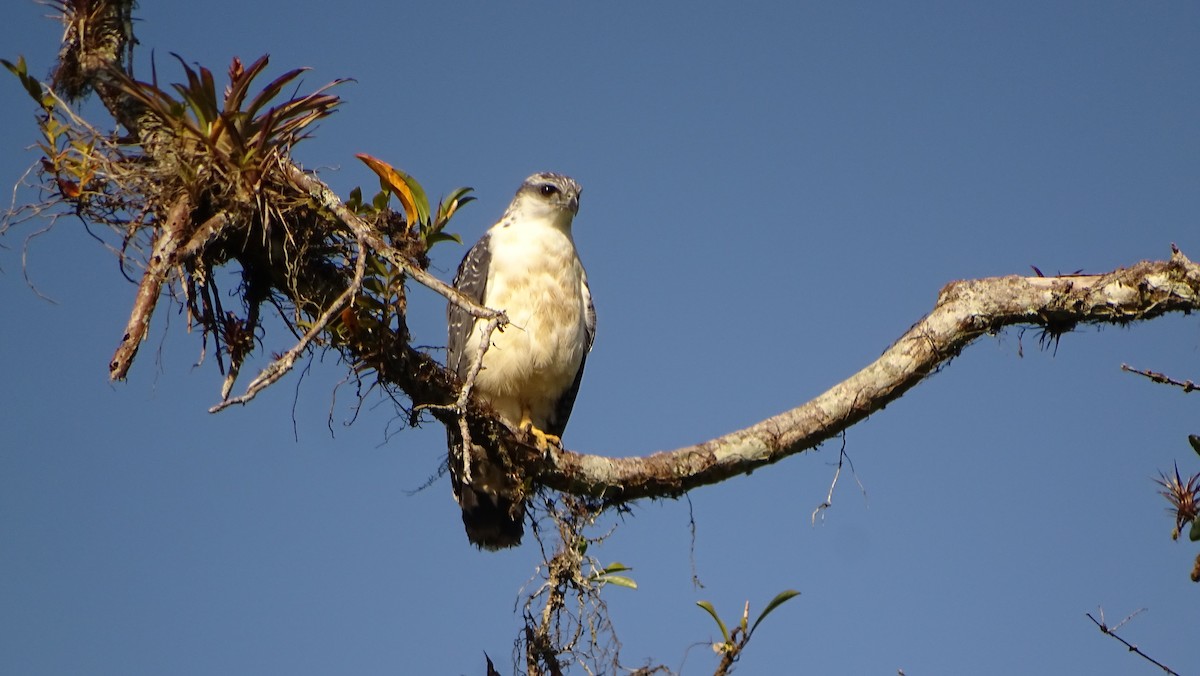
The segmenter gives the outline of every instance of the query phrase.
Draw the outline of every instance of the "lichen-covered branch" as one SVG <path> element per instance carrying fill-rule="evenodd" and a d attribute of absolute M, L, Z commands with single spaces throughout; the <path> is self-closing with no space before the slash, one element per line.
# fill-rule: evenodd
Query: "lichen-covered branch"
<path fill-rule="evenodd" d="M 130 319 L 119 345 L 109 365 L 111 379 L 124 380 L 141 343 L 145 339 L 153 312 L 158 303 L 160 292 L 183 241 L 183 232 L 192 210 L 191 198 L 183 193 L 171 208 L 167 219 L 159 230 L 136 296 Z"/>
<path fill-rule="evenodd" d="M 804 405 L 716 439 L 683 448 L 636 458 L 613 458 L 562 451 L 554 454 L 535 476 L 541 484 L 567 492 L 601 497 L 614 503 L 638 498 L 676 496 L 690 489 L 743 474 L 817 446 L 894 401 L 980 337 L 1014 325 L 1040 326 L 1053 337 L 1082 324 L 1125 324 L 1174 312 L 1187 313 L 1200 308 L 1200 268 L 1175 248 L 1169 260 L 1144 262 L 1104 274 L 1054 277 L 1003 277 L 954 282 L 942 289 L 934 308 L 872 363 Z"/>

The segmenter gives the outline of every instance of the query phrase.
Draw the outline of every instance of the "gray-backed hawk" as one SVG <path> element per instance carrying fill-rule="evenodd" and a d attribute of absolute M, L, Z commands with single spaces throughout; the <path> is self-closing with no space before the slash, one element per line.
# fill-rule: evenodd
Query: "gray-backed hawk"
<path fill-rule="evenodd" d="M 595 331 L 596 317 L 586 276 L 572 237 L 572 221 L 578 210 L 581 187 L 568 176 L 540 172 L 525 179 L 503 216 L 465 255 L 454 281 L 455 288 L 482 305 L 506 312 L 510 325 L 493 332 L 472 392 L 489 404 L 510 426 L 531 433 L 539 447 L 547 451 L 550 443 L 559 443 L 574 404 Z M 465 453 L 460 433 L 449 429 L 451 478 L 469 540 L 482 548 L 495 549 L 518 545 L 524 529 L 524 487 L 495 463 L 474 456 L 484 451 Z M 465 380 L 477 356 L 485 323 L 452 302 L 448 308 L 449 336 L 447 366 Z"/>

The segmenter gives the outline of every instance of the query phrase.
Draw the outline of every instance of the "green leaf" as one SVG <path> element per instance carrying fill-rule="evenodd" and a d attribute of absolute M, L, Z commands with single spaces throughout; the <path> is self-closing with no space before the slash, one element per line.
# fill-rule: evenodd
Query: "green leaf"
<path fill-rule="evenodd" d="M 466 195 L 474 189 L 470 187 L 460 187 L 450 193 L 445 200 L 446 203 L 457 202 L 464 204 L 470 201 L 473 201 L 477 198 L 468 196 Z"/>
<path fill-rule="evenodd" d="M 776 608 L 785 602 L 799 595 L 799 591 L 789 589 L 776 595 L 767 605 L 751 627 L 749 633 L 752 634 L 757 626 L 761 623 L 766 616 Z"/>
<path fill-rule="evenodd" d="M 368 257 L 367 263 L 373 272 L 383 277 L 388 277 L 391 272 L 386 261 L 379 257 L 373 255 Z"/>
<path fill-rule="evenodd" d="M 715 621 L 720 629 L 725 643 L 730 643 L 730 636 L 725 624 L 720 618 L 711 603 L 707 601 L 699 601 L 695 604 L 706 610 Z"/>
<path fill-rule="evenodd" d="M 360 307 L 366 308 L 367 310 L 379 312 L 385 308 L 385 304 L 372 296 L 366 295 L 360 295 L 355 299 L 355 304 Z"/>
<path fill-rule="evenodd" d="M 1189 443 L 1195 452 L 1200 456 L 1200 436 L 1194 435 L 1189 435 L 1188 438 Z"/>
<path fill-rule="evenodd" d="M 614 575 L 604 575 L 601 579 L 602 582 L 609 583 L 636 590 L 638 588 L 636 582 L 630 578 L 624 576 Z"/>
<path fill-rule="evenodd" d="M 1194 519 L 1192 522 L 1192 526 L 1189 533 L 1189 539 L 1194 542 L 1196 541 L 1200 541 L 1200 519 Z"/>
<path fill-rule="evenodd" d="M 476 199 L 477 198 L 466 195 L 473 189 L 469 187 L 461 187 L 451 192 L 439 205 L 437 223 L 440 226 L 444 226 L 447 221 L 456 213 L 458 209 Z"/>
<path fill-rule="evenodd" d="M 20 56 L 16 64 L 6 60 L 0 59 L 0 63 L 17 77 L 25 88 L 29 95 L 42 106 L 48 108 L 44 99 L 44 93 L 41 83 L 35 78 L 28 75 L 27 69 L 27 65 L 23 56 Z"/>
<path fill-rule="evenodd" d="M 627 576 L 613 574 L 616 573 L 630 571 L 634 569 L 619 562 L 611 563 L 598 573 L 592 576 L 593 580 L 603 583 L 610 583 L 636 590 L 638 587 L 636 581 Z"/>
<path fill-rule="evenodd" d="M 7 69 L 15 75 L 20 78 L 27 74 L 27 65 L 23 56 L 20 56 L 17 63 L 15 64 L 5 59 L 0 59 L 0 63 Z"/>
<path fill-rule="evenodd" d="M 453 233 L 435 232 L 431 232 L 425 236 L 427 249 L 432 247 L 436 243 L 444 241 L 454 241 L 461 245 L 463 243 L 460 235 Z"/>
<path fill-rule="evenodd" d="M 362 285 L 367 290 L 379 295 L 383 295 L 386 288 L 384 282 L 375 277 L 364 277 Z"/>
<path fill-rule="evenodd" d="M 411 191 L 416 204 L 417 214 L 417 221 L 424 224 L 430 220 L 430 209 L 428 200 L 422 186 L 411 176 L 398 170 L 397 172 Z"/>

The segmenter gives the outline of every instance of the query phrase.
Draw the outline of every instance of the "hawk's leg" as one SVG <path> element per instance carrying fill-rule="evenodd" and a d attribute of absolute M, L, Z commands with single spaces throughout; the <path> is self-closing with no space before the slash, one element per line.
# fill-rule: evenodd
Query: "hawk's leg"
<path fill-rule="evenodd" d="M 528 410 L 523 410 L 520 422 L 518 428 L 529 433 L 534 437 L 536 447 L 545 455 L 549 455 L 552 445 L 562 447 L 561 439 L 559 436 L 547 433 L 535 426 L 532 421 Z"/>

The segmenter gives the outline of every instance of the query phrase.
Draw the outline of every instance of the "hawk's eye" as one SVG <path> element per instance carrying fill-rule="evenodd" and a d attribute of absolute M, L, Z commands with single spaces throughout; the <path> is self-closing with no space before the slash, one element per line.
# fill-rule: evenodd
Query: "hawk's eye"
<path fill-rule="evenodd" d="M 559 188 L 553 185 L 549 184 L 543 184 L 540 188 L 540 192 L 543 196 L 548 197 L 561 193 L 560 192 Z"/>

